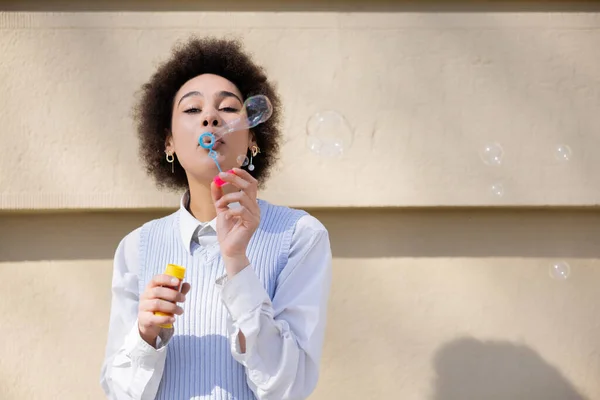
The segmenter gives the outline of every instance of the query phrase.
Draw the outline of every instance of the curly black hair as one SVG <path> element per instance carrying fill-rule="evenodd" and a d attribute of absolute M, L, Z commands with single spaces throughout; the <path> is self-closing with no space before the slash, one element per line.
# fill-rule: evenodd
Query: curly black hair
<path fill-rule="evenodd" d="M 172 111 L 176 93 L 188 80 L 205 73 L 218 75 L 232 82 L 240 91 L 244 99 L 259 94 L 267 96 L 273 105 L 273 113 L 269 120 L 259 125 L 251 130 L 260 150 L 259 156 L 253 158 L 254 170 L 249 172 L 259 181 L 259 187 L 263 187 L 272 167 L 277 160 L 281 138 L 280 125 L 281 102 L 274 84 L 267 79 L 264 69 L 253 61 L 251 55 L 245 52 L 239 40 L 210 37 L 198 38 L 193 36 L 185 42 L 177 43 L 173 48 L 171 58 L 159 66 L 148 82 L 142 86 L 140 99 L 134 108 L 134 114 L 140 146 L 139 151 L 147 172 L 153 177 L 159 187 L 177 190 L 188 188 L 188 181 L 184 170 L 175 157 L 174 172 L 165 157 L 165 142 L 171 131 Z"/>

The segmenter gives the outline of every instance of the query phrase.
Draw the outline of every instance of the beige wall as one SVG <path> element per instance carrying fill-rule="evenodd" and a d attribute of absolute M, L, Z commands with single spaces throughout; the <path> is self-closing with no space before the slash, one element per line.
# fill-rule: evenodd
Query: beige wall
<path fill-rule="evenodd" d="M 321 381 L 313 399 L 364 399 L 387 398 L 449 400 L 482 399 L 530 400 L 600 398 L 600 363 L 598 333 L 600 323 L 598 284 L 600 277 L 600 213 L 596 211 L 465 211 L 437 210 L 407 211 L 391 210 L 314 211 L 331 232 L 334 257 L 334 275 Z M 67 399 L 102 398 L 97 380 L 103 354 L 110 300 L 111 257 L 120 238 L 141 223 L 165 213 L 99 213 L 1 215 L 0 266 L 0 305 L 4 340 L 0 342 L 0 386 L 3 400 L 63 398 Z M 550 262 L 565 259 L 572 266 L 572 275 L 565 281 L 554 281 L 547 276 Z"/>
<path fill-rule="evenodd" d="M 248 49 L 263 63 L 281 90 L 286 112 L 282 161 L 263 195 L 274 202 L 305 207 L 374 206 L 574 205 L 587 206 L 600 204 L 600 189 L 592 172 L 600 169 L 596 148 L 600 148 L 600 68 L 600 13 L 488 12 L 469 13 L 299 12 L 211 12 L 0 13 L 0 80 L 3 94 L 0 98 L 0 139 L 4 150 L 0 162 L 0 209 L 112 208 L 169 207 L 177 196 L 157 192 L 135 157 L 137 144 L 130 117 L 135 92 L 176 42 L 192 34 L 243 37 Z M 316 158 L 306 147 L 306 122 L 313 113 L 330 107 L 346 115 L 354 132 L 354 141 L 343 160 Z M 478 154 L 481 148 L 496 141 L 505 149 L 505 163 L 499 168 L 485 166 Z M 554 156 L 556 145 L 568 144 L 574 153 L 571 162 L 558 162 Z M 489 187 L 499 181 L 506 188 L 504 197 L 491 196 Z M 334 181 L 336 191 L 323 197 Z M 30 104 L 36 104 L 33 118 Z"/>
<path fill-rule="evenodd" d="M 0 14 L 0 149 L 0 310 L 3 339 L 0 343 L 0 399 L 101 399 L 98 376 L 103 354 L 110 300 L 111 257 L 121 237 L 142 223 L 168 212 L 177 202 L 177 195 L 157 193 L 135 160 L 135 141 L 128 115 L 133 93 L 176 39 L 189 32 L 243 35 L 249 46 L 279 82 L 286 104 L 286 141 L 280 170 L 262 197 L 284 204 L 307 207 L 330 229 L 334 256 L 334 275 L 322 375 L 313 399 L 420 399 L 437 400 L 492 399 L 530 400 L 600 399 L 600 293 L 600 210 L 574 207 L 599 205 L 598 169 L 600 85 L 600 13 L 590 13 L 434 13 L 299 13 L 297 1 L 287 13 L 263 0 L 263 12 L 228 15 L 221 8 L 214 13 L 82 13 Z M 356 128 L 356 140 L 346 159 L 334 162 L 316 158 L 305 150 L 303 126 L 311 112 L 334 105 L 343 111 Z M 506 150 L 506 164 L 500 169 L 486 168 L 476 154 L 482 143 L 499 140 Z M 564 259 L 572 266 L 572 275 L 563 282 L 548 277 L 550 263 Z M 573 148 L 573 160 L 562 164 L 553 159 L 553 146 L 565 142 Z M 488 186 L 502 180 L 507 191 L 503 198 L 489 197 Z M 469 208 L 473 206 L 512 205 L 512 209 Z M 528 207 L 549 204 L 561 206 L 553 209 Z M 308 180 L 324 169 L 328 175 Z M 307 82 L 297 84 L 301 71 Z M 337 189 L 325 196 L 322 188 Z"/>

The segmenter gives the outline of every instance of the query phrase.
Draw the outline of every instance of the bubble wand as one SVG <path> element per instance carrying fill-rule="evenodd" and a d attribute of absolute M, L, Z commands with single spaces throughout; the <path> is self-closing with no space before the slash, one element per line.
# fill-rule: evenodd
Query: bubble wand
<path fill-rule="evenodd" d="M 266 121 L 271 117 L 273 110 L 272 104 L 266 96 L 262 95 L 248 97 L 244 103 L 243 107 L 246 111 L 246 114 L 226 123 L 214 132 L 205 132 L 201 134 L 198 140 L 199 145 L 203 148 L 209 150 L 208 154 L 213 160 L 218 168 L 219 172 L 223 172 L 221 167 L 217 159 L 217 153 L 213 148 L 217 140 L 225 136 L 237 131 L 253 128 Z M 220 187 L 227 183 L 220 179 L 217 175 L 214 179 L 215 183 Z"/>

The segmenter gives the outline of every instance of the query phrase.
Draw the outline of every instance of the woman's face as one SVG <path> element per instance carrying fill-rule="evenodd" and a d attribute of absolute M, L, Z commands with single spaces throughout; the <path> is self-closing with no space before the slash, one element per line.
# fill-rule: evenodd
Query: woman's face
<path fill-rule="evenodd" d="M 221 76 L 210 74 L 202 74 L 186 82 L 179 90 L 175 96 L 172 115 L 172 135 L 167 138 L 166 151 L 174 153 L 185 170 L 188 176 L 188 181 L 192 179 L 203 183 L 209 183 L 219 171 L 214 161 L 208 154 L 209 150 L 205 149 L 198 144 L 199 137 L 205 132 L 214 132 L 229 121 L 236 119 L 245 114 L 242 95 L 234 84 Z M 217 159 L 223 171 L 240 166 L 249 149 L 255 144 L 248 129 L 231 132 L 220 139 L 218 135 L 212 149 L 218 154 Z"/>

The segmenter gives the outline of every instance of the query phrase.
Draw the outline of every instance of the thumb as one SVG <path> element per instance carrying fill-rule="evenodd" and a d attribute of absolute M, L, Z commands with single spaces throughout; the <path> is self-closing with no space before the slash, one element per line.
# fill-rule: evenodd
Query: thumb
<path fill-rule="evenodd" d="M 187 283 L 183 283 L 181 290 L 181 293 L 185 295 L 188 293 L 191 287 L 189 283 L 185 282 Z"/>
<path fill-rule="evenodd" d="M 222 198 L 224 193 L 222 187 L 219 187 L 214 181 L 212 182 L 211 183 L 211 195 L 213 200 L 213 204 L 215 204 L 218 200 Z M 217 214 L 218 213 L 227 210 L 227 206 L 223 207 L 216 207 Z"/>

